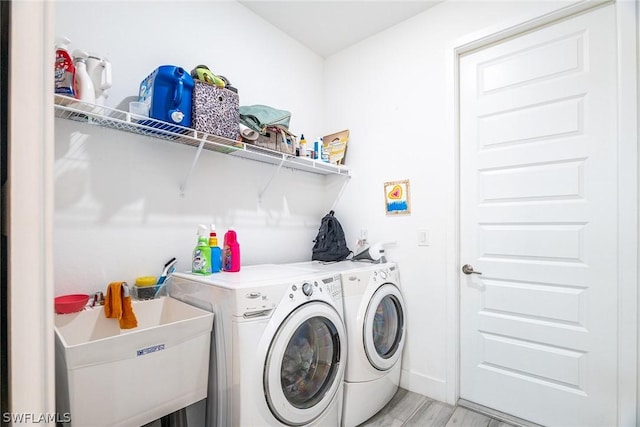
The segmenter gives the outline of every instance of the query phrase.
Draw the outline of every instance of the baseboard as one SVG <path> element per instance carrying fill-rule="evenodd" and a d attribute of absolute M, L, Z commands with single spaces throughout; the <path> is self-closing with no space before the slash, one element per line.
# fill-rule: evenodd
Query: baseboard
<path fill-rule="evenodd" d="M 544 427 L 540 425 L 502 412 L 462 399 L 458 399 L 457 405 L 485 415 L 503 422 L 511 424 L 517 427 Z"/>
<path fill-rule="evenodd" d="M 413 371 L 402 369 L 400 379 L 400 387 L 405 389 L 428 397 L 435 400 L 448 403 L 446 400 L 446 382 L 445 380 L 433 378 Z"/>

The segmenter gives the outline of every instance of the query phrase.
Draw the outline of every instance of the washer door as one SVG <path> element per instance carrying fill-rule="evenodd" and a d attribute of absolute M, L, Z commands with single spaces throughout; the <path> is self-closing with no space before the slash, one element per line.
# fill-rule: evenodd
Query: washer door
<path fill-rule="evenodd" d="M 330 404 L 336 393 L 342 385 L 346 347 L 346 335 L 342 319 L 333 307 L 323 302 L 310 302 L 299 307 L 288 316 L 279 328 L 271 343 L 264 369 L 264 387 L 266 399 L 272 413 L 283 423 L 294 426 L 307 424 L 321 415 Z"/>
<path fill-rule="evenodd" d="M 404 343 L 405 331 L 405 324 L 404 301 L 398 288 L 394 284 L 386 283 L 375 292 L 370 301 L 365 314 L 363 332 L 365 350 L 370 363 L 377 369 L 383 371 L 392 368 L 400 357 Z"/>

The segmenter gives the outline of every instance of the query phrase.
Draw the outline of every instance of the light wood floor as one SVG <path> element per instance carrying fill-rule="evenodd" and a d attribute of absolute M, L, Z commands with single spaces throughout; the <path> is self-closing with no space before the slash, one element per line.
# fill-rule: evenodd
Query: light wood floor
<path fill-rule="evenodd" d="M 403 389 L 399 389 L 395 396 L 380 412 L 358 427 L 488 427 L 513 427 L 513 425 L 461 407 L 455 407 Z"/>

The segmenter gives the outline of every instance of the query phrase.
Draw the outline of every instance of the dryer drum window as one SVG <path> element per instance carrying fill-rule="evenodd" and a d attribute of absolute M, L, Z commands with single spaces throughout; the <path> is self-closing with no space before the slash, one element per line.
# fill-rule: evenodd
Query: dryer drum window
<path fill-rule="evenodd" d="M 400 343 L 403 331 L 403 316 L 402 307 L 398 299 L 393 295 L 387 295 L 381 300 L 377 306 L 373 319 L 371 332 L 375 349 L 378 355 L 385 359 L 392 357 L 396 352 Z"/>
<path fill-rule="evenodd" d="M 377 289 L 368 301 L 364 317 L 362 321 L 362 336 L 365 353 L 372 367 L 381 371 L 385 371 L 394 367 L 401 357 L 405 337 L 406 319 L 404 313 L 404 301 L 399 289 L 393 283 L 385 283 Z"/>
<path fill-rule="evenodd" d="M 322 317 L 313 317 L 308 319 L 297 328 L 287 346 L 282 361 L 280 374 L 282 390 L 287 400 L 295 407 L 299 409 L 309 409 L 321 401 L 336 379 L 339 364 L 340 346 L 339 335 L 335 326 L 329 319 Z"/>

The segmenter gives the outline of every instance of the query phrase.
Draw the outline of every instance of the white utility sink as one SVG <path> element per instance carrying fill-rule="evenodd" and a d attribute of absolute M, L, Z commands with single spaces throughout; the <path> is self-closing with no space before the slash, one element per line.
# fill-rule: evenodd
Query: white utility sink
<path fill-rule="evenodd" d="M 140 426 L 207 397 L 207 387 L 213 314 L 169 297 L 162 297 L 157 299 L 133 302 L 133 309 L 138 321 L 138 328 L 120 330 L 118 320 L 105 318 L 103 307 L 91 308 L 73 314 L 59 314 L 55 316 L 56 356 L 56 407 L 59 414 L 70 413 L 71 426 Z"/>

